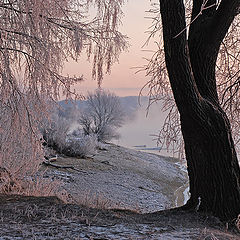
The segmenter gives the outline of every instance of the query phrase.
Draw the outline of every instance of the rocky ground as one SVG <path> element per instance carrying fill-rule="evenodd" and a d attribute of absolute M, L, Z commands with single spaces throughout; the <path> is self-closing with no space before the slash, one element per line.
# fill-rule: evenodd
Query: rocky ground
<path fill-rule="evenodd" d="M 61 179 L 63 186 L 68 192 L 72 200 L 79 204 L 65 204 L 55 197 L 26 197 L 14 195 L 0 197 L 0 239 L 85 239 L 124 239 L 161 239 L 165 240 L 184 239 L 240 239 L 239 233 L 230 229 L 227 225 L 214 218 L 194 212 L 189 213 L 173 210 L 158 211 L 174 205 L 176 201 L 181 202 L 182 194 L 179 190 L 186 182 L 186 173 L 180 171 L 175 159 L 161 157 L 156 155 L 139 152 L 114 145 L 108 145 L 105 150 L 101 150 L 92 158 L 83 159 L 69 158 L 61 156 L 54 163 L 56 167 L 43 167 L 45 178 Z M 57 168 L 56 166 L 67 166 L 70 168 Z M 99 207 L 94 209 L 88 206 Z M 110 210 L 105 208 L 114 208 Z"/>

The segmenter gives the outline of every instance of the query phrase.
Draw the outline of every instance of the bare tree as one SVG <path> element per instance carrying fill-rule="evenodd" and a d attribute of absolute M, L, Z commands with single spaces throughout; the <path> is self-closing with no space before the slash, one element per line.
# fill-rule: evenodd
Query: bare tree
<path fill-rule="evenodd" d="M 71 58 L 77 60 L 82 52 L 86 51 L 88 57 L 93 63 L 93 77 L 100 83 L 103 77 L 103 69 L 109 72 L 112 64 L 118 57 L 119 53 L 125 49 L 126 43 L 124 36 L 117 31 L 120 21 L 122 0 L 44 0 L 34 1 L 30 0 L 20 1 L 0 0 L 0 14 L 1 18 L 0 29 L 0 151 L 0 165 L 10 169 L 20 177 L 23 177 L 36 169 L 42 159 L 39 126 L 50 110 L 51 101 L 57 101 L 61 92 L 69 99 L 73 92 L 71 86 L 80 81 L 82 77 L 74 77 L 62 76 L 61 72 L 64 62 Z M 96 15 L 92 20 L 86 17 L 90 6 L 96 7 Z"/>
<path fill-rule="evenodd" d="M 159 31 L 163 32 L 162 41 L 159 45 L 159 50 L 146 68 L 152 79 L 148 84 L 155 98 L 162 98 L 165 102 L 164 106 L 170 110 L 170 116 L 174 117 L 174 125 L 169 125 L 166 121 L 167 127 L 181 129 L 183 136 L 185 152 L 187 161 L 191 195 L 190 199 L 182 209 L 199 209 L 199 211 L 209 212 L 223 219 L 228 220 L 235 218 L 240 212 L 240 170 L 236 154 L 229 120 L 224 109 L 232 122 L 239 117 L 239 53 L 237 43 L 239 43 L 239 16 L 240 0 L 234 0 L 230 2 L 225 0 L 219 1 L 212 0 L 206 1 L 178 1 L 160 0 L 160 10 L 155 7 L 155 12 L 158 16 L 156 25 L 152 34 L 156 35 Z M 169 136 L 169 142 L 178 141 L 179 130 L 176 130 L 171 137 L 168 131 L 162 132 L 164 137 Z M 169 76 L 170 84 L 179 114 L 176 114 L 171 96 L 168 79 Z M 163 57 L 165 55 L 166 66 Z"/>
<path fill-rule="evenodd" d="M 119 136 L 116 131 L 117 128 L 121 127 L 124 121 L 124 112 L 121 105 L 119 98 L 112 93 L 99 89 L 92 93 L 88 94 L 86 102 L 87 106 L 81 115 L 79 119 L 79 123 L 82 127 L 85 135 L 96 134 L 99 141 L 108 141 L 114 138 L 118 138 Z"/>

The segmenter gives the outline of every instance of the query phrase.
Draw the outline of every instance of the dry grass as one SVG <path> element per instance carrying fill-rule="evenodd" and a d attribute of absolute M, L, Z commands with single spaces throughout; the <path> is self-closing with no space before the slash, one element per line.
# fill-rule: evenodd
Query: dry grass
<path fill-rule="evenodd" d="M 136 213 L 141 213 L 140 207 L 139 206 L 137 202 L 134 206 L 130 207 L 132 208 L 127 208 L 124 203 L 118 202 L 114 202 L 103 195 L 105 194 L 99 193 L 93 193 L 90 191 L 86 191 L 88 192 L 83 193 L 78 199 L 74 198 L 71 199 L 71 203 L 75 204 L 89 208 L 97 209 L 102 210 L 109 210 L 113 209 L 118 210 L 123 210 L 130 211 Z"/>
<path fill-rule="evenodd" d="M 44 172 L 33 177 L 19 178 L 5 168 L 0 168 L 0 194 L 15 195 L 13 194 L 28 196 L 34 196 L 38 197 L 40 196 L 44 197 L 51 196 L 55 196 L 62 200 L 63 202 L 67 203 L 71 202 L 69 196 L 69 195 L 66 190 L 62 189 L 62 183 L 60 180 L 56 179 L 44 178 Z"/>
<path fill-rule="evenodd" d="M 90 191 L 88 191 L 82 195 L 77 199 L 72 200 L 78 205 L 82 205 L 91 208 L 102 209 L 106 209 L 115 208 L 121 205 L 121 203 L 117 203 L 115 204 L 110 200 L 105 197 L 104 194 L 100 193 L 93 193 Z"/>

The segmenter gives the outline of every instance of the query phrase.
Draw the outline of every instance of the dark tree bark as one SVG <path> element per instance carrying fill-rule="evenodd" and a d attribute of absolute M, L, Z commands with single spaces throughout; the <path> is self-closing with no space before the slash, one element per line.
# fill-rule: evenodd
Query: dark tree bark
<path fill-rule="evenodd" d="M 222 0 L 220 5 L 217 9 L 213 7 L 203 11 L 201 15 L 190 25 L 188 41 L 187 42 L 186 31 L 179 35 L 182 30 L 186 28 L 185 15 L 185 10 L 183 0 L 160 0 L 160 6 L 163 28 L 164 47 L 166 64 L 173 93 L 180 115 L 181 127 L 185 145 L 185 150 L 188 167 L 188 172 L 190 183 L 190 190 L 191 198 L 182 209 L 192 209 L 197 208 L 201 211 L 207 212 L 219 217 L 224 220 L 231 220 L 237 217 L 240 212 L 240 170 L 232 138 L 230 124 L 226 115 L 219 104 L 216 86 L 215 66 L 220 45 L 232 22 L 240 6 L 240 0 Z M 193 0 L 192 20 L 196 17 L 200 11 L 203 0 Z M 217 2 L 213 0 L 208 0 L 208 6 Z"/>

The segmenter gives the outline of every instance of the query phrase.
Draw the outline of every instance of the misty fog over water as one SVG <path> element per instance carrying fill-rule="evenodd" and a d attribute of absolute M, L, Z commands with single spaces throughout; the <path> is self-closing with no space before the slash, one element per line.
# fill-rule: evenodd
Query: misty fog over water
<path fill-rule="evenodd" d="M 162 155 L 167 156 L 172 156 L 172 153 L 167 151 L 163 149 L 159 152 L 159 147 L 156 140 L 160 130 L 166 117 L 167 113 L 161 110 L 162 106 L 161 102 L 153 103 L 147 112 L 148 102 L 148 97 L 141 97 L 140 100 L 138 96 L 128 96 L 126 97 L 120 97 L 120 101 L 124 112 L 126 116 L 126 120 L 122 127 L 116 130 L 120 134 L 120 138 L 117 140 L 112 140 L 113 143 L 121 146 L 137 150 L 144 150 L 144 151 Z M 68 109 L 71 109 L 73 103 L 69 102 L 61 101 L 59 103 L 63 111 L 59 113 L 67 117 L 68 113 Z M 77 104 L 80 110 L 83 109 L 86 103 L 85 101 L 77 101 Z M 78 127 L 78 123 L 72 123 L 73 128 Z"/>
<path fill-rule="evenodd" d="M 163 149 L 160 153 L 157 144 L 156 137 L 158 134 L 161 127 L 166 116 L 166 113 L 162 112 L 161 107 L 161 103 L 153 103 L 147 113 L 147 106 L 148 104 L 147 99 L 144 98 L 139 107 L 138 102 L 136 110 L 135 108 L 134 116 L 129 119 L 118 131 L 121 135 L 120 139 L 112 141 L 115 143 L 122 146 L 138 150 L 144 149 L 145 151 L 167 156 L 171 156 L 171 153 L 165 152 L 167 151 Z M 123 102 L 123 107 L 125 105 Z"/>

